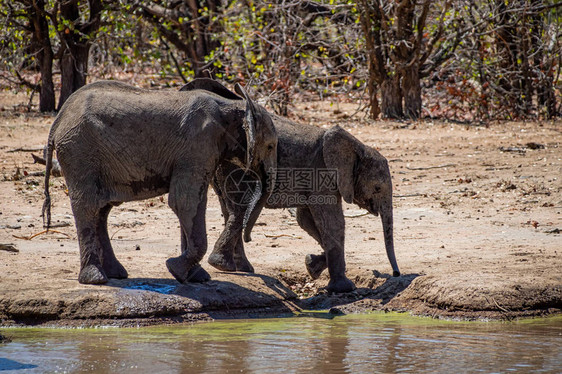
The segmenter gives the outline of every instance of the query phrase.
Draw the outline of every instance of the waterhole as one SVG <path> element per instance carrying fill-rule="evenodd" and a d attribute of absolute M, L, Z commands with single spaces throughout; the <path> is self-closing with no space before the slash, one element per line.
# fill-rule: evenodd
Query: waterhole
<path fill-rule="evenodd" d="M 219 321 L 192 325 L 134 328 L 61 329 L 5 328 L 0 330 L 1 334 L 10 338 L 10 342 L 0 343 L 0 371 L 8 373 L 69 373 L 82 372 L 105 373 L 294 373 L 326 373 L 335 372 L 358 373 L 395 372 L 430 373 L 439 372 L 517 372 L 550 373 L 559 372 L 562 361 L 562 317 L 511 322 L 447 322 L 392 313 L 338 316 L 333 318 L 315 318 L 313 312 L 300 318 Z M 329 314 L 318 313 L 317 317 L 325 317 Z"/>

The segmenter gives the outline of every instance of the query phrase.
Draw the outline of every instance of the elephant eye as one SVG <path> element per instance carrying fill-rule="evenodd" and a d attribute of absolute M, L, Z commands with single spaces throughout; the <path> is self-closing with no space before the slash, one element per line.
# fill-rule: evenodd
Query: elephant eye
<path fill-rule="evenodd" d="M 271 145 L 268 145 L 267 149 L 269 150 L 273 150 L 274 149 L 274 145 L 270 144 Z"/>
<path fill-rule="evenodd" d="M 381 187 L 379 186 L 377 186 L 374 188 L 375 192 L 376 193 L 380 193 L 381 191 Z"/>

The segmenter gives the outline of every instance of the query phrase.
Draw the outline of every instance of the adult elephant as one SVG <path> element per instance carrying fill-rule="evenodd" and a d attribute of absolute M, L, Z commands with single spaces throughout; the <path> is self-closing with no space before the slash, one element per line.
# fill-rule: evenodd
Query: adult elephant
<path fill-rule="evenodd" d="M 79 241 L 81 263 L 79 283 L 100 284 L 107 282 L 108 278 L 126 278 L 128 274 L 113 252 L 107 230 L 107 218 L 112 207 L 127 201 L 146 199 L 169 192 L 169 205 L 179 218 L 181 229 L 181 255 L 167 260 L 167 268 L 179 282 L 209 280 L 210 276 L 198 265 L 207 249 L 205 218 L 208 185 L 220 163 L 234 162 L 249 170 L 276 168 L 277 135 L 271 119 L 265 109 L 254 103 L 239 84 L 235 87 L 243 100 L 231 99 L 237 95 L 227 90 L 229 95 L 213 93 L 207 90 L 175 91 L 154 91 L 137 88 L 114 81 L 102 81 L 85 86 L 68 98 L 50 129 L 46 153 L 45 202 L 42 210 L 48 228 L 51 220 L 50 208 L 49 179 L 55 150 L 67 185 Z"/>
<path fill-rule="evenodd" d="M 272 116 L 278 136 L 278 158 L 277 181 L 263 184 L 276 187 L 262 196 L 257 206 L 246 220 L 241 219 L 245 213 L 244 207 L 229 199 L 230 181 L 225 176 L 232 172 L 232 164 L 227 169 L 219 168 L 212 184 L 220 198 L 226 225 L 207 260 L 211 265 L 223 271 L 254 271 L 244 252 L 241 231 L 246 222 L 244 241 L 251 241 L 250 234 L 262 208 L 284 208 L 295 207 L 298 224 L 320 244 L 324 252 L 320 255 L 306 255 L 305 263 L 310 276 L 316 280 L 327 267 L 331 278 L 327 287 L 328 292 L 350 292 L 356 287 L 345 275 L 344 240 L 345 223 L 342 207 L 342 199 L 348 203 L 353 203 L 373 214 L 381 216 L 386 252 L 395 276 L 400 275 L 394 252 L 393 228 L 392 183 L 387 160 L 376 150 L 367 146 L 338 126 L 327 130 L 311 126 L 297 124 L 279 116 Z"/>

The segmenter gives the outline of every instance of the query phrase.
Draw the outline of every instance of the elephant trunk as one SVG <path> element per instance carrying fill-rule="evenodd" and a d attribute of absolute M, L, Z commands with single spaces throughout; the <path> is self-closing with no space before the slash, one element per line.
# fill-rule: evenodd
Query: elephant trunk
<path fill-rule="evenodd" d="M 277 167 L 277 154 L 272 157 L 264 161 L 264 166 L 266 178 L 265 179 L 265 187 L 267 197 L 271 197 L 275 188 L 276 183 Z"/>
<path fill-rule="evenodd" d="M 393 271 L 393 276 L 396 277 L 400 276 L 400 272 L 397 263 L 394 250 L 393 229 L 393 217 L 392 204 L 390 204 L 390 207 L 385 207 L 381 212 L 381 217 L 384 234 L 384 238 L 386 251 L 388 259 L 392 267 Z"/>
<path fill-rule="evenodd" d="M 243 221 L 243 228 L 245 228 L 246 227 L 248 222 L 252 215 L 252 213 L 255 209 L 256 206 L 260 200 L 262 196 L 262 187 L 260 181 L 256 181 L 255 184 L 255 188 L 253 192 L 249 202 L 246 208 Z"/>
<path fill-rule="evenodd" d="M 256 181 L 256 189 L 253 194 L 247 208 L 244 216 L 243 227 L 244 231 L 243 238 L 245 242 L 251 242 L 251 232 L 262 210 L 265 206 L 268 199 L 272 194 L 276 183 L 277 165 L 277 154 L 275 153 L 263 159 L 263 167 L 261 175 L 261 180 Z"/>
<path fill-rule="evenodd" d="M 268 199 L 268 194 L 262 194 L 261 197 L 251 211 L 247 210 L 244 219 L 244 229 L 243 238 L 244 242 L 251 242 L 251 233 L 254 226 L 258 218 Z"/>
<path fill-rule="evenodd" d="M 262 185 L 262 192 L 257 201 L 253 205 L 251 211 L 248 206 L 244 220 L 244 231 L 243 238 L 244 242 L 251 242 L 251 232 L 262 210 L 273 193 L 276 181 L 276 166 L 264 161 L 265 170 L 267 171 L 266 176 L 264 179 L 264 185 Z"/>

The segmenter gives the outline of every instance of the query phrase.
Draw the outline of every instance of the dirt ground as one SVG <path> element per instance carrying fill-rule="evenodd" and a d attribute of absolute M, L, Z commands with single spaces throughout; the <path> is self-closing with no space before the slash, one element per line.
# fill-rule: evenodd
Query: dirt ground
<path fill-rule="evenodd" d="M 385 254 L 380 220 L 351 205 L 346 205 L 346 255 L 348 276 L 355 282 L 358 290 L 346 295 L 329 295 L 322 289 L 329 281 L 326 274 L 314 282 L 305 274 L 304 255 L 321 252 L 319 245 L 300 228 L 289 210 L 264 210 L 246 250 L 257 274 L 216 272 L 204 259 L 203 265 L 214 279 L 206 284 L 179 285 L 167 271 L 164 260 L 180 253 L 179 223 L 167 205 L 167 196 L 122 205 L 112 210 L 108 229 L 117 256 L 130 273 L 128 280 L 112 280 L 102 287 L 78 284 L 79 257 L 76 233 L 63 178 L 52 178 L 53 221 L 57 227 L 51 233 L 42 233 L 43 167 L 33 163 L 31 153 L 40 154 L 54 116 L 25 113 L 26 96 L 2 91 L 0 99 L 0 244 L 14 244 L 0 250 L 0 325 L 38 324 L 59 326 L 140 325 L 217 318 L 279 316 L 311 310 L 329 310 L 330 314 L 393 310 L 444 318 L 477 319 L 504 319 L 560 313 L 562 309 L 562 179 L 562 122 L 524 123 L 493 123 L 485 127 L 431 121 L 366 123 L 353 104 L 302 101 L 289 117 L 314 126 L 341 125 L 367 144 L 376 147 L 389 160 L 394 182 L 396 256 L 403 276 L 390 278 L 391 268 Z M 212 246 L 224 226 L 217 198 L 211 193 L 207 210 L 208 244 Z"/>

